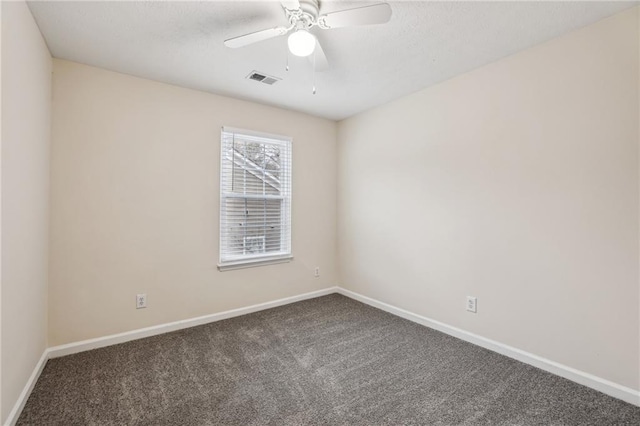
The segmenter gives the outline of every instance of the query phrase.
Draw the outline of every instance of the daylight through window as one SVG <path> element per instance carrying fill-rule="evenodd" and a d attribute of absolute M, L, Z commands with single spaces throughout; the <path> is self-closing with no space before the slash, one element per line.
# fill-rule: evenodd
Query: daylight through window
<path fill-rule="evenodd" d="M 250 264 L 256 264 L 287 260 L 291 258 L 291 138 L 261 134 L 225 127 L 222 131 L 221 139 L 220 238 L 220 269 L 246 266 Z"/>

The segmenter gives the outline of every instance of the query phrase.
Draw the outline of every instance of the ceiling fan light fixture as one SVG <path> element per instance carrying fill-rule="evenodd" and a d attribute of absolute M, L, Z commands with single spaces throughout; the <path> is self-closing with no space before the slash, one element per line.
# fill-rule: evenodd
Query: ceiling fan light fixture
<path fill-rule="evenodd" d="M 316 44 L 316 39 L 314 35 L 304 29 L 299 29 L 289 35 L 288 40 L 288 45 L 289 49 L 292 54 L 297 56 L 304 57 L 308 56 L 312 54 L 315 48 Z"/>

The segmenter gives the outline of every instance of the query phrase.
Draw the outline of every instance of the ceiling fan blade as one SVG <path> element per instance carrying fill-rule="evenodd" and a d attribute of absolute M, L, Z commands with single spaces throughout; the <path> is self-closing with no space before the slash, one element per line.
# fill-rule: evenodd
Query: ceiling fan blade
<path fill-rule="evenodd" d="M 300 8 L 300 4 L 298 0 L 282 0 L 280 1 L 283 7 L 288 10 L 296 10 Z"/>
<path fill-rule="evenodd" d="M 379 3 L 379 4 L 329 13 L 320 17 L 319 21 L 321 25 L 327 28 L 336 28 L 361 25 L 379 24 L 389 22 L 392 13 L 390 5 L 386 3 Z"/>
<path fill-rule="evenodd" d="M 316 39 L 316 45 L 313 53 L 308 56 L 309 60 L 314 66 L 315 71 L 321 72 L 326 71 L 329 67 L 327 59 L 324 52 L 318 39 Z"/>
<path fill-rule="evenodd" d="M 236 37 L 228 39 L 224 41 L 225 46 L 232 48 L 237 48 L 241 47 L 265 40 L 286 34 L 288 30 L 286 27 L 275 27 L 273 28 L 259 31 Z"/>

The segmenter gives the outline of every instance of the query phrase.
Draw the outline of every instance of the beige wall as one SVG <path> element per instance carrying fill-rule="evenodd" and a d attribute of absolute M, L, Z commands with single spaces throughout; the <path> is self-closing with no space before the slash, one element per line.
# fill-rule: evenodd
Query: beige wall
<path fill-rule="evenodd" d="M 339 190 L 338 205 L 340 272 L 341 285 L 351 290 L 638 390 L 639 386 L 639 302 L 638 57 L 638 10 L 629 11 L 344 121 L 338 127 Z M 478 314 L 465 312 L 465 296 L 478 297 Z"/>
<path fill-rule="evenodd" d="M 298 113 L 171 86 L 61 60 L 54 60 L 53 97 L 51 244 L 49 318 L 50 345 L 56 345 L 237 308 L 325 288 L 336 284 L 336 123 Z M 224 272 L 218 272 L 219 172 L 220 131 L 223 125 L 293 137 L 293 259 L 291 263 Z M 135 310 L 135 293 L 147 293 L 148 309 Z M 315 265 L 321 268 L 320 279 L 312 276 Z"/>
<path fill-rule="evenodd" d="M 2 128 L 1 187 L 2 219 L 1 223 L 2 267 L 1 271 L 2 303 L 1 311 L 2 379 L 1 419 L 3 424 L 47 345 L 47 295 L 49 208 L 49 167 L 51 92 L 51 57 L 25 2 L 2 2 Z"/>

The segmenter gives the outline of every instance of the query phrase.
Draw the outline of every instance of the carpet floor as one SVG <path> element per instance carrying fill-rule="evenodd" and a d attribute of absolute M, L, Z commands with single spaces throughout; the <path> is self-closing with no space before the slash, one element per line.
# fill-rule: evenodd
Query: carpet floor
<path fill-rule="evenodd" d="M 51 360 L 46 365 L 18 421 L 19 425 L 423 425 L 640 425 L 640 408 L 530 366 L 392 315 L 337 294 L 333 294 L 227 320 Z"/>

